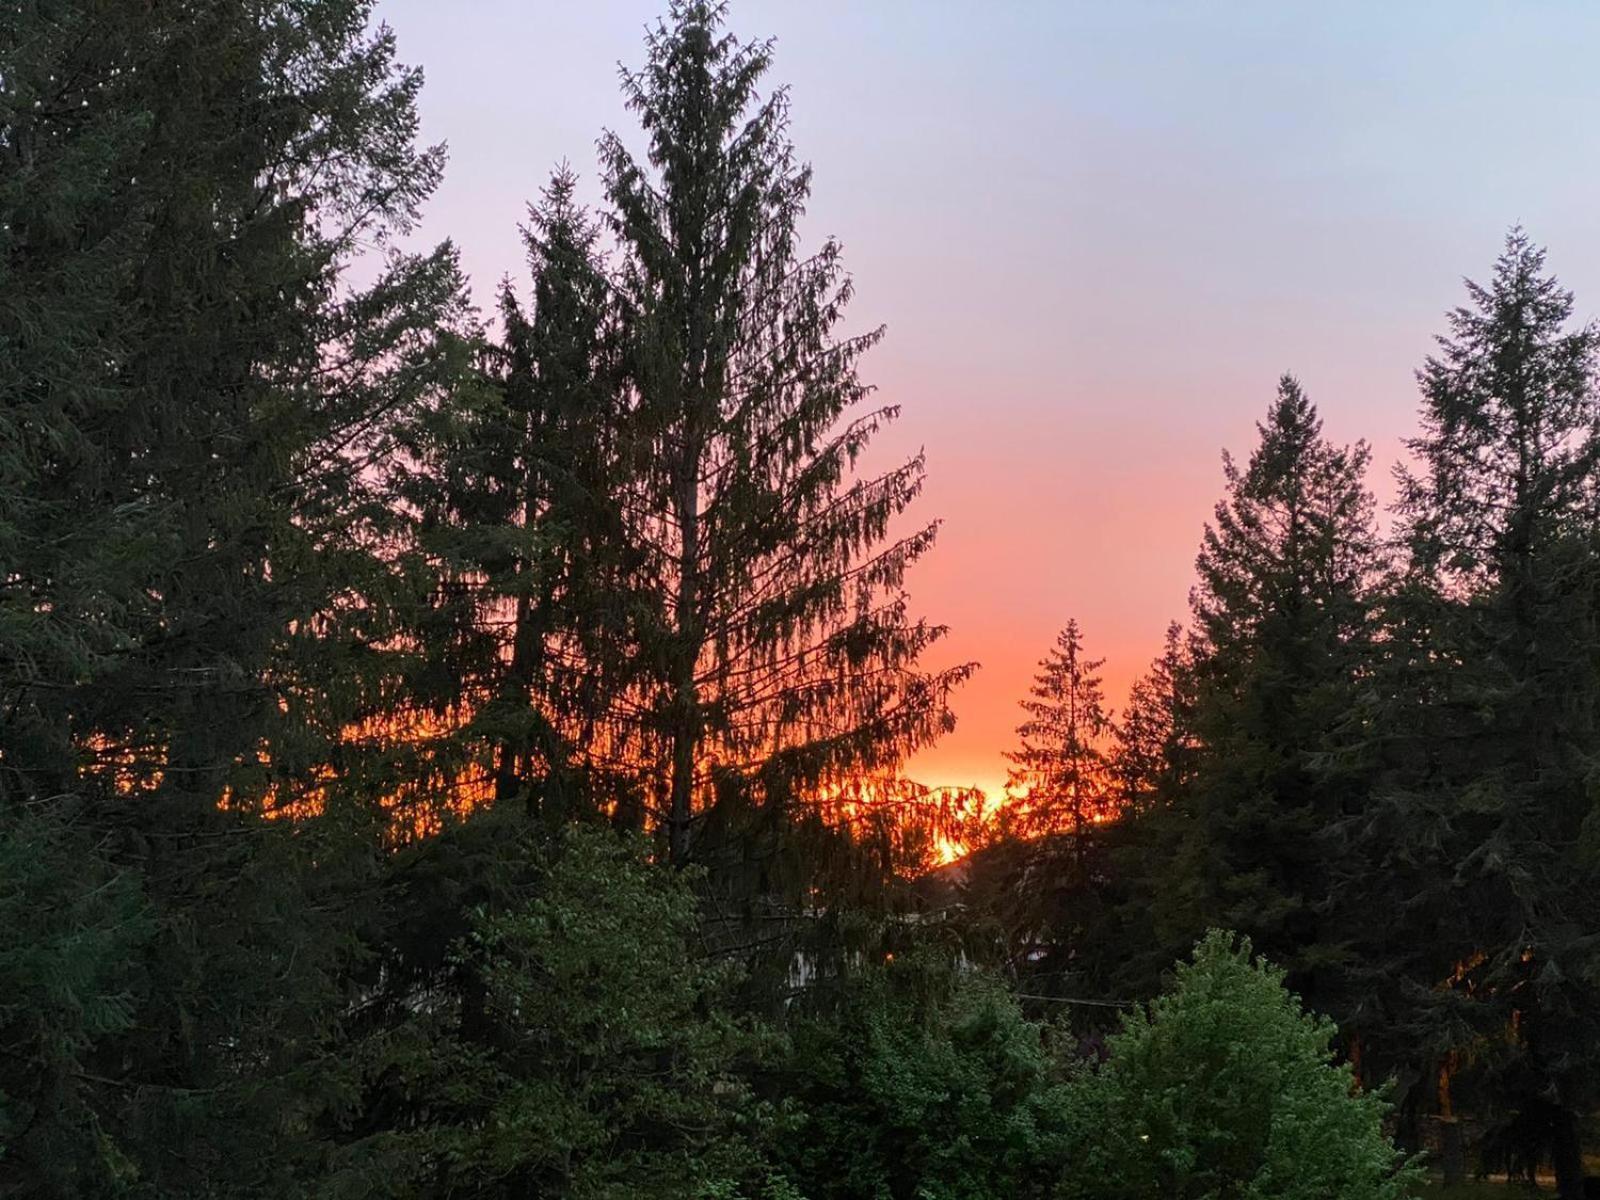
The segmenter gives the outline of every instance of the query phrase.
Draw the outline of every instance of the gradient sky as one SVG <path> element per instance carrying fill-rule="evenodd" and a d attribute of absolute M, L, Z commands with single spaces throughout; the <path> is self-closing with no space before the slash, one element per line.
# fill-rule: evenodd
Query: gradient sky
<path fill-rule="evenodd" d="M 778 38 L 774 80 L 792 85 L 794 142 L 816 170 L 808 230 L 838 235 L 857 285 L 854 324 L 889 326 L 863 373 L 904 410 L 883 455 L 927 448 L 930 477 L 921 512 L 944 519 L 940 543 L 910 581 L 916 609 L 952 626 L 946 658 L 984 664 L 959 699 L 960 729 L 912 765 L 926 783 L 997 786 L 1032 669 L 1068 616 L 1078 617 L 1116 703 L 1156 650 L 1167 620 L 1183 616 L 1201 529 L 1220 493 L 1220 449 L 1246 454 L 1281 371 L 1297 373 L 1337 439 L 1372 441 L 1379 496 L 1415 418 L 1413 375 L 1468 276 L 1486 275 L 1508 226 L 1519 221 L 1542 243 L 1585 317 L 1600 310 L 1600 6 L 1587 3 L 958 3 L 928 0 L 735 0 L 730 23 L 740 35 Z M 557 160 L 569 159 L 595 199 L 594 142 L 603 126 L 638 141 L 617 90 L 617 63 L 640 64 L 642 34 L 665 0 L 379 0 L 405 61 L 425 67 L 424 137 L 450 144 L 450 169 L 420 232 L 457 241 L 481 303 L 504 273 L 523 274 L 516 224 Z"/>

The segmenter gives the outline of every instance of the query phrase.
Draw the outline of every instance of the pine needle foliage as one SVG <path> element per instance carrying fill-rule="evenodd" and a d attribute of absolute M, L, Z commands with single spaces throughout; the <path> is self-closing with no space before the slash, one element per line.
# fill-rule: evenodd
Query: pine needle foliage
<path fill-rule="evenodd" d="M 859 473 L 862 455 L 897 407 L 873 406 L 857 365 L 883 332 L 841 333 L 852 288 L 834 239 L 804 251 L 798 230 L 812 182 L 788 138 L 788 92 L 758 90 L 773 58 L 770 42 L 743 43 L 725 30 L 723 5 L 679 0 L 648 38 L 645 66 L 623 74 L 624 91 L 648 141 L 643 159 L 612 133 L 601 144 L 630 384 L 627 536 L 643 557 L 641 676 L 634 685 L 649 806 L 675 862 L 733 852 L 739 811 L 785 820 L 801 805 L 831 805 L 841 817 L 873 804 L 877 779 L 891 796 L 904 758 L 952 726 L 949 696 L 970 667 L 928 671 L 919 662 L 945 630 L 911 615 L 904 589 L 908 569 L 933 545 L 935 524 L 906 527 L 901 519 L 923 486 L 922 455 L 877 475 Z"/>

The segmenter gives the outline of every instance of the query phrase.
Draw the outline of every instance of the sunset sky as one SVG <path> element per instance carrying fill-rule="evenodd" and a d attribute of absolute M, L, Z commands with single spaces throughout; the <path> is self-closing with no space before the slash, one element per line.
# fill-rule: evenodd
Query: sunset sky
<path fill-rule="evenodd" d="M 1197 539 L 1221 488 L 1220 449 L 1246 454 L 1281 371 L 1297 373 L 1338 440 L 1370 439 L 1380 497 L 1414 416 L 1413 376 L 1467 275 L 1486 275 L 1508 225 L 1524 223 L 1588 315 L 1600 312 L 1600 5 L 1519 4 L 947 3 L 930 0 L 735 0 L 730 25 L 740 35 L 778 38 L 774 81 L 792 85 L 794 142 L 816 171 L 809 232 L 839 236 L 858 288 L 852 324 L 889 327 L 864 372 L 903 413 L 879 457 L 926 447 L 930 477 L 921 512 L 944 520 L 940 544 L 911 579 L 916 609 L 953 627 L 946 655 L 984 664 L 959 701 L 960 729 L 912 767 L 926 783 L 997 786 L 1033 666 L 1069 615 L 1078 617 L 1115 703 L 1156 650 L 1167 620 L 1184 614 Z M 380 0 L 405 61 L 425 67 L 424 138 L 450 143 L 450 169 L 420 234 L 456 238 L 481 303 L 508 269 L 522 277 L 517 222 L 557 161 L 569 159 L 595 199 L 594 142 L 603 126 L 638 140 L 617 90 L 617 63 L 639 64 L 644 30 L 665 0 Z"/>

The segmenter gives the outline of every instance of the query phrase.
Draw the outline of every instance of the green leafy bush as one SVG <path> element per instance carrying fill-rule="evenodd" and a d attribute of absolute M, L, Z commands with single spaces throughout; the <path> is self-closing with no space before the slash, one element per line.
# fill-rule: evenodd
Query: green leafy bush
<path fill-rule="evenodd" d="M 963 970 L 933 953 L 918 953 L 861 972 L 847 981 L 831 1009 L 796 1022 L 783 1089 L 798 1116 L 775 1150 L 796 1189 L 811 1200 L 906 1197 L 918 1200 L 982 1200 L 1049 1196 L 1065 1146 L 1066 1094 L 1044 1046 L 1040 1028 L 1027 1020 L 1001 982 L 981 972 Z"/>
<path fill-rule="evenodd" d="M 1305 1012 L 1283 984 L 1283 973 L 1261 960 L 1251 961 L 1249 940 L 1213 930 L 1198 944 L 1191 962 L 1178 966 L 1175 985 L 1148 1007 L 1133 1014 L 1112 1041 L 1105 1066 L 1079 1074 L 1070 1090 L 1081 1149 L 1060 1183 L 1059 1197 L 1090 1200 L 1401 1200 L 1414 1192 L 1419 1173 L 1397 1153 L 1382 1127 L 1387 1105 L 1380 1095 L 1358 1090 L 1349 1067 L 1331 1059 L 1332 1023 Z"/>
<path fill-rule="evenodd" d="M 340 1196 L 570 1197 L 574 1200 L 631 1200 L 635 1197 L 689 1198 L 758 1194 L 766 1176 L 749 1135 L 766 1112 L 744 1082 L 764 1035 L 737 1015 L 729 997 L 732 969 L 706 960 L 696 941 L 697 908 L 692 875 L 652 862 L 645 841 L 576 825 L 543 850 L 530 848 L 526 880 L 511 883 L 510 894 L 476 907 L 444 973 L 414 994 L 411 1016 L 377 1043 L 378 1054 L 367 1070 L 366 1109 L 383 1113 L 387 1124 L 348 1150 L 338 1182 Z"/>

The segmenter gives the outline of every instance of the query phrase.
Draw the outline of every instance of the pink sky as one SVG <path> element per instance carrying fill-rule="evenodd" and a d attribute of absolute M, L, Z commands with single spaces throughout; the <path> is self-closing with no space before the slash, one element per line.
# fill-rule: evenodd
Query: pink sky
<path fill-rule="evenodd" d="M 940 544 L 911 580 L 916 608 L 952 626 L 947 657 L 984 664 L 959 700 L 960 729 L 912 766 L 926 783 L 997 786 L 1032 667 L 1069 616 L 1078 617 L 1116 703 L 1156 650 L 1168 619 L 1183 616 L 1200 531 L 1220 493 L 1220 449 L 1246 454 L 1281 371 L 1298 374 L 1336 438 L 1371 440 L 1379 495 L 1415 415 L 1412 374 L 1461 293 L 1460 276 L 1486 274 L 1508 225 L 1523 222 L 1588 314 L 1600 310 L 1600 78 L 1593 69 L 1600 8 L 1578 3 L 1291 6 L 1268 4 L 945 3 L 940 0 L 747 0 L 733 4 L 732 27 L 743 35 L 778 37 L 774 80 L 792 85 L 795 143 L 816 170 L 810 229 L 839 236 L 858 288 L 853 321 L 889 327 L 864 372 L 904 412 L 883 453 L 927 448 L 930 477 L 921 512 L 944 519 Z M 594 197 L 594 141 L 602 127 L 633 130 L 616 89 L 616 63 L 638 64 L 642 30 L 664 5 L 652 1 L 380 0 L 378 13 L 397 29 L 402 59 L 425 67 L 424 136 L 451 144 L 451 167 L 421 234 L 457 240 L 481 302 L 503 273 L 522 274 L 516 223 L 557 160 L 570 159 Z"/>

